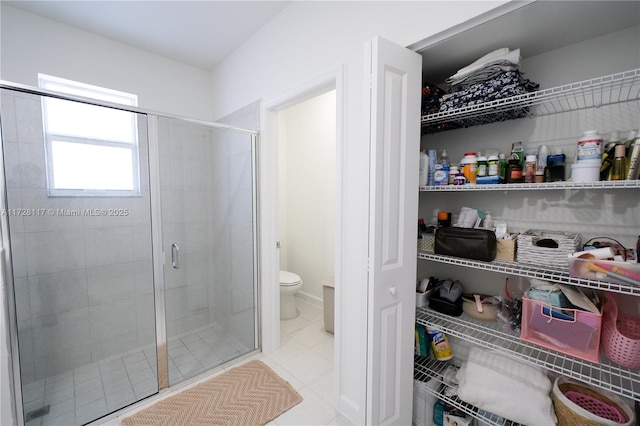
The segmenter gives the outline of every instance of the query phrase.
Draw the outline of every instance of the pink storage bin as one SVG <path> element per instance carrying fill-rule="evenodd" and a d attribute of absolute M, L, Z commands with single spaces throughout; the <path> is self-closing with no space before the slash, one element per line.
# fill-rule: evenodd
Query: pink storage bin
<path fill-rule="evenodd" d="M 602 319 L 602 314 L 596 314 L 576 309 L 569 309 L 559 308 L 543 302 L 523 297 L 522 324 L 520 338 L 525 341 L 585 360 L 599 363 L 600 342 Z"/>
<path fill-rule="evenodd" d="M 619 312 L 615 298 L 612 294 L 607 294 L 606 300 L 603 309 L 603 319 L 601 341 L 604 353 L 609 359 L 622 366 L 634 369 L 640 369 L 640 318 L 629 315 Z"/>

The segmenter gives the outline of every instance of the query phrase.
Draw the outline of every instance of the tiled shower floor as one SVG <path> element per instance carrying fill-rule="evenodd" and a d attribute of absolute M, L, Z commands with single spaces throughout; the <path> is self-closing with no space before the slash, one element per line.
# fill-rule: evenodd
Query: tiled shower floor
<path fill-rule="evenodd" d="M 51 425 L 64 426 L 81 425 L 93 420 L 97 413 L 104 415 L 122 408 L 138 399 L 154 394 L 157 388 L 157 371 L 155 347 L 149 347 L 106 359 L 54 376 L 23 385 L 23 399 L 26 413 L 50 405 L 49 413 L 26 422 L 26 426 L 42 426 Z M 169 343 L 169 383 L 174 384 L 213 368 L 252 350 L 246 347 L 216 324 L 212 324 L 185 335 L 171 339 Z"/>

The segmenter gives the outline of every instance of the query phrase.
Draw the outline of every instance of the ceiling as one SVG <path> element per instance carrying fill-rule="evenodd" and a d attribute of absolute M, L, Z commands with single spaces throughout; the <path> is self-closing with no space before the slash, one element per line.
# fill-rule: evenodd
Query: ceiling
<path fill-rule="evenodd" d="M 66 0 L 0 0 L 5 4 L 120 42 L 207 70 L 211 70 L 285 8 L 291 1 L 205 0 Z M 533 1 L 516 2 L 513 12 L 490 20 L 470 30 L 453 28 L 408 47 L 423 54 L 423 73 L 427 81 L 440 82 L 460 68 L 472 62 L 482 54 L 503 46 L 519 46 L 523 59 L 582 40 L 638 24 L 640 20 L 640 1 Z"/>
<path fill-rule="evenodd" d="M 483 23 L 472 28 L 468 28 L 466 23 L 424 40 L 408 47 L 421 53 L 423 57 L 423 79 L 438 85 L 457 70 L 471 63 L 483 55 L 501 47 L 519 48 L 524 59 L 567 46 L 580 41 L 596 37 L 618 30 L 640 25 L 640 1 L 615 1 L 611 0 L 597 1 L 555 1 L 521 2 L 510 4 L 513 10 L 509 13 L 490 19 Z"/>
<path fill-rule="evenodd" d="M 24 0 L 14 1 L 3 0 L 3 5 L 8 5 L 83 30 L 206 70 L 211 70 L 237 48 L 250 38 L 291 2 L 288 1 L 177 1 L 59 1 L 55 0 L 39 1 Z"/>

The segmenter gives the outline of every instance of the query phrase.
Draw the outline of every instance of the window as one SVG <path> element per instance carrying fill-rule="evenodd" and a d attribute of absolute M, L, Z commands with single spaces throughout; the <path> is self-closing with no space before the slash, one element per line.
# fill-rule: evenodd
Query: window
<path fill-rule="evenodd" d="M 130 196 L 139 195 L 139 175 L 137 113 L 44 96 L 42 102 L 46 150 L 48 192 L 50 196 Z M 41 88 L 62 93 L 132 106 L 137 106 L 137 96 L 130 94 L 41 74 L 39 74 L 39 84 Z"/>

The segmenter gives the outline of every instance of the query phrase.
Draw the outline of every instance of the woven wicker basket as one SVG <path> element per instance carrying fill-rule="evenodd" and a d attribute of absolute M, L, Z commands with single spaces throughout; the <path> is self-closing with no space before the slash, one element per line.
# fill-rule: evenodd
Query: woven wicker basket
<path fill-rule="evenodd" d="M 429 253 L 434 253 L 435 235 L 433 234 L 422 234 L 422 238 L 418 238 L 418 251 Z"/>
<path fill-rule="evenodd" d="M 635 421 L 634 411 L 619 397 L 601 389 L 594 389 L 583 384 L 572 381 L 564 377 L 558 377 L 554 383 L 553 390 L 553 403 L 559 426 L 632 426 Z M 577 403 L 571 400 L 579 401 Z"/>
<path fill-rule="evenodd" d="M 578 233 L 574 233 L 555 231 L 529 230 L 517 236 L 517 262 L 547 265 L 565 268 L 569 266 L 568 255 L 577 251 L 581 243 L 581 235 Z M 544 240 L 553 242 L 558 246 L 555 248 L 551 247 L 547 247 L 541 244 Z"/>

